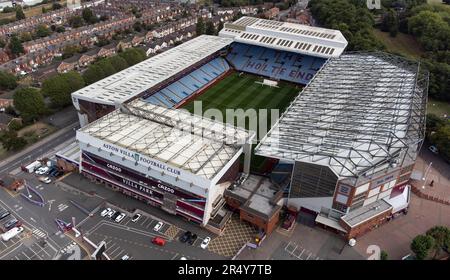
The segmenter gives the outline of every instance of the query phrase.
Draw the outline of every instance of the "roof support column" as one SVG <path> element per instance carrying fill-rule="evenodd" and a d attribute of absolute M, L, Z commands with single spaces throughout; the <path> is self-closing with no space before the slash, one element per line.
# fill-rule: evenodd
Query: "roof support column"
<path fill-rule="evenodd" d="M 251 158 L 252 148 L 251 150 L 252 145 L 252 141 L 251 140 L 247 142 L 246 142 L 243 147 L 244 157 L 244 163 L 243 172 L 246 174 L 250 174 L 250 168 Z"/>

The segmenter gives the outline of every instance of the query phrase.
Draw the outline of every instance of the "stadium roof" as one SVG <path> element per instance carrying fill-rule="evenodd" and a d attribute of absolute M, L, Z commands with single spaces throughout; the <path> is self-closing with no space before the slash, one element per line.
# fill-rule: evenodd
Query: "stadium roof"
<path fill-rule="evenodd" d="M 325 58 L 338 57 L 342 54 L 348 44 L 347 41 L 340 31 L 292 23 L 248 17 L 242 17 L 234 22 L 225 24 L 224 28 L 219 32 L 219 36 L 223 37 L 232 38 L 237 42 L 255 45 L 293 52 Z"/>
<path fill-rule="evenodd" d="M 387 164 L 394 164 L 401 160 L 414 160 L 418 145 L 424 138 L 424 125 L 428 76 L 418 69 L 420 64 L 382 53 L 347 53 L 338 58 L 329 60 L 286 110 L 274 126 L 256 147 L 255 153 L 264 156 L 311 163 L 328 166 L 340 177 L 356 178 L 361 174 L 374 172 Z M 406 151 L 400 159 L 400 153 Z"/>
<path fill-rule="evenodd" d="M 231 43 L 231 39 L 214 36 L 202 35 L 144 61 L 72 93 L 72 97 L 92 102 L 109 105 L 114 105 L 125 102 L 152 87 L 178 73 L 188 68 L 192 65 L 213 54 Z"/>
<path fill-rule="evenodd" d="M 78 131 L 107 142 L 141 154 L 187 171 L 207 179 L 212 179 L 229 161 L 241 148 L 244 144 L 251 140 L 254 134 L 243 129 L 206 118 L 191 114 L 184 110 L 169 109 L 150 104 L 137 99 L 106 115 L 82 128 Z"/>

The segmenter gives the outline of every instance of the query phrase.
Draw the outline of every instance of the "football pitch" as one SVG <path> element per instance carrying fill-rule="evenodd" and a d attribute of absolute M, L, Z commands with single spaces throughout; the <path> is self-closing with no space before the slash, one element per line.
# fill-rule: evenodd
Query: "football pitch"
<path fill-rule="evenodd" d="M 271 117 L 270 109 L 279 109 L 280 115 L 301 90 L 301 87 L 288 83 L 280 82 L 277 87 L 271 87 L 256 82 L 262 82 L 263 78 L 254 75 L 246 74 L 239 75 L 239 73 L 235 72 L 219 82 L 192 101 L 183 106 L 183 108 L 194 114 L 194 101 L 201 101 L 202 115 L 209 109 L 217 109 L 221 111 L 223 117 L 223 121 L 227 121 L 225 113 L 227 109 L 241 109 L 245 111 L 249 109 L 255 109 L 257 113 L 262 109 L 268 109 L 267 116 L 263 114 L 257 114 L 258 121 L 266 121 L 270 129 Z M 249 129 L 249 117 L 246 117 L 245 123 L 235 118 L 232 124 Z"/>
<path fill-rule="evenodd" d="M 263 78 L 249 74 L 244 74 L 240 75 L 236 71 L 214 85 L 192 101 L 182 107 L 192 113 L 199 113 L 194 111 L 194 102 L 201 101 L 201 109 L 200 113 L 203 114 L 209 109 L 216 109 L 220 110 L 224 123 L 227 119 L 225 114 L 227 109 L 241 109 L 246 112 L 249 109 L 255 109 L 257 118 L 257 128 L 258 136 L 256 140 L 260 140 L 270 128 L 276 119 L 272 121 L 270 109 L 278 109 L 279 115 L 288 107 L 290 103 L 298 94 L 302 90 L 302 86 L 284 82 L 279 82 L 277 87 L 272 87 L 258 83 L 263 81 Z M 252 157 L 251 170 L 259 171 L 264 166 L 265 158 L 253 155 Z M 228 120 L 228 123 L 249 129 L 250 113 L 244 120 L 235 118 L 232 121 Z M 267 131 L 263 132 L 259 131 L 260 123 L 266 122 Z M 268 109 L 266 114 L 259 114 L 259 109 Z M 253 145 L 253 150 L 256 146 L 257 145 Z"/>

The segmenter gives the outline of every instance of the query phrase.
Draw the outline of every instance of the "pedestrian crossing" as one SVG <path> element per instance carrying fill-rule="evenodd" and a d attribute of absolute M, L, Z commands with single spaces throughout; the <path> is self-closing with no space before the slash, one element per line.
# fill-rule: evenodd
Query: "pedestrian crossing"
<path fill-rule="evenodd" d="M 46 237 L 46 233 L 39 229 L 36 228 L 32 230 L 32 234 L 37 237 L 39 238 L 43 238 Z"/>
<path fill-rule="evenodd" d="M 59 212 L 61 212 L 68 208 L 69 206 L 65 204 L 61 204 L 63 203 L 59 204 L 57 208 L 58 208 Z"/>

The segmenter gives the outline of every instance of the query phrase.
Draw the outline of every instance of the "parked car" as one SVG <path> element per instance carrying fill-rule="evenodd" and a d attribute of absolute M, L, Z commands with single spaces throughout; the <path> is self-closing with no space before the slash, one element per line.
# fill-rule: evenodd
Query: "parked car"
<path fill-rule="evenodd" d="M 192 233 L 190 231 L 186 231 L 179 239 L 180 242 L 185 243 L 191 238 Z"/>
<path fill-rule="evenodd" d="M 0 220 L 4 219 L 5 218 L 10 215 L 10 212 L 4 209 L 0 211 Z"/>
<path fill-rule="evenodd" d="M 22 227 L 14 227 L 9 230 L 1 235 L 3 241 L 6 242 L 10 240 L 12 238 L 16 236 L 22 232 L 23 232 L 24 228 Z"/>
<path fill-rule="evenodd" d="M 153 229 L 154 231 L 158 231 L 162 228 L 163 224 L 162 222 L 158 222 Z"/>
<path fill-rule="evenodd" d="M 211 239 L 210 237 L 206 237 L 202 242 L 200 246 L 201 246 L 202 249 L 206 249 L 208 246 L 211 240 Z"/>
<path fill-rule="evenodd" d="M 164 246 L 166 241 L 163 238 L 159 237 L 155 237 L 152 239 L 152 243 L 157 245 L 160 246 Z"/>
<path fill-rule="evenodd" d="M 104 216 L 108 215 L 109 212 L 110 214 L 111 209 L 110 208 L 107 208 L 103 210 L 100 215 L 102 216 L 100 217 L 106 217 Z"/>
<path fill-rule="evenodd" d="M 109 213 L 108 211 L 107 217 L 112 218 L 112 216 L 117 212 L 115 210 L 111 209 Z"/>
<path fill-rule="evenodd" d="M 12 228 L 17 226 L 17 227 L 21 226 L 20 220 L 19 222 L 15 217 L 12 217 L 12 218 L 8 220 L 4 223 L 4 227 L 6 230 L 10 230 Z"/>
<path fill-rule="evenodd" d="M 118 211 L 114 213 L 111 217 L 112 220 L 115 220 L 121 213 Z"/>
<path fill-rule="evenodd" d="M 130 257 L 128 255 L 124 255 L 121 259 L 122 260 L 128 260 Z"/>
<path fill-rule="evenodd" d="M 132 218 L 131 221 L 133 222 L 137 222 L 140 218 L 142 215 L 138 213 L 139 214 L 135 214 Z"/>
<path fill-rule="evenodd" d="M 39 177 L 39 181 L 40 181 L 47 184 L 51 183 L 53 181 L 48 177 Z"/>
<path fill-rule="evenodd" d="M 42 175 L 47 174 L 47 173 L 50 169 L 49 167 L 45 166 L 43 167 L 41 167 L 37 169 L 35 173 L 38 175 Z"/>
<path fill-rule="evenodd" d="M 429 149 L 432 153 L 437 154 L 438 154 L 438 150 L 436 146 L 433 145 L 429 147 Z"/>
<path fill-rule="evenodd" d="M 192 234 L 190 238 L 188 240 L 188 244 L 193 245 L 196 240 L 197 240 L 198 236 L 196 234 Z"/>
<path fill-rule="evenodd" d="M 115 222 L 119 223 L 120 222 L 126 217 L 126 214 L 125 213 L 121 213 L 115 218 Z"/>

